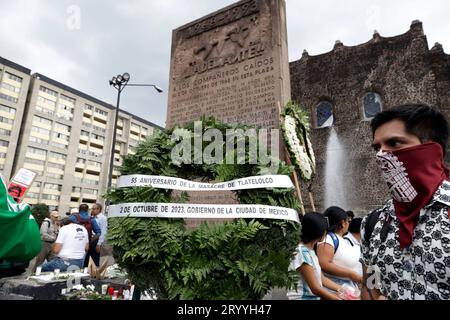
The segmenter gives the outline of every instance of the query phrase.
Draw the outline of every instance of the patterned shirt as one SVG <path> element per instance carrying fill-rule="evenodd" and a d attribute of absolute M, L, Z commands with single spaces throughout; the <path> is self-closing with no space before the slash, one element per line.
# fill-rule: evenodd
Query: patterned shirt
<path fill-rule="evenodd" d="M 368 288 L 378 282 L 380 291 L 387 299 L 398 300 L 450 300 L 450 219 L 449 215 L 450 201 L 450 182 L 444 181 L 434 194 L 433 198 L 428 205 L 421 209 L 418 223 L 414 231 L 412 244 L 407 248 L 401 250 L 399 240 L 399 222 L 396 216 L 392 200 L 388 201 L 381 211 L 380 215 L 372 233 L 369 244 L 364 238 L 364 233 L 367 217 L 363 219 L 361 227 L 361 247 L 364 263 L 367 267 L 368 273 Z M 381 229 L 387 219 L 391 221 L 386 238 L 383 242 L 380 236 Z"/>
<path fill-rule="evenodd" d="M 322 286 L 321 274 L 321 268 L 319 263 L 318 258 L 314 251 L 308 248 L 303 244 L 299 244 L 296 250 L 296 254 L 290 264 L 289 270 L 296 271 L 304 264 L 306 264 L 312 267 L 318 283 Z M 290 300 L 318 300 L 321 298 L 313 294 L 308 284 L 303 278 L 300 273 L 300 277 L 296 289 L 287 292 L 287 298 Z"/>

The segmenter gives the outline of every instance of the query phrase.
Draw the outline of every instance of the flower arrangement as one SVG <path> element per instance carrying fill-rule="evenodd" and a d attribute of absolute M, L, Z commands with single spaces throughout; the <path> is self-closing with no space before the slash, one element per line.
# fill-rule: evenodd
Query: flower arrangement
<path fill-rule="evenodd" d="M 302 179 L 307 182 L 313 178 L 316 170 L 315 156 L 309 136 L 310 127 L 309 118 L 306 112 L 301 109 L 299 106 L 291 102 L 287 104 L 282 115 L 282 126 L 283 136 L 289 153 L 293 163 L 299 172 Z"/>

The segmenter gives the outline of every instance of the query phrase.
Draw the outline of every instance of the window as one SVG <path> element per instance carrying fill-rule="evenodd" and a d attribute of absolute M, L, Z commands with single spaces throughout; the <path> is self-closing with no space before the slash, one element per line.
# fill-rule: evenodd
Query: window
<path fill-rule="evenodd" d="M 97 108 L 95 108 L 95 113 L 97 113 L 101 115 L 106 116 L 108 115 L 108 112 L 102 110 Z"/>
<path fill-rule="evenodd" d="M 1 159 L 5 159 L 7 155 L 7 154 L 2 152 L 1 154 L 0 152 L 0 157 Z"/>
<path fill-rule="evenodd" d="M 9 146 L 9 142 L 4 140 L 0 140 L 0 146 L 7 147 Z"/>
<path fill-rule="evenodd" d="M 59 201 L 60 197 L 61 196 L 54 195 L 42 194 L 41 199 L 48 200 L 52 200 Z"/>
<path fill-rule="evenodd" d="M 82 130 L 81 131 L 81 136 L 85 136 L 89 137 L 89 135 L 90 135 L 88 131 Z"/>
<path fill-rule="evenodd" d="M 63 119 L 67 121 L 72 121 L 73 117 L 68 115 L 63 115 L 59 113 L 56 113 L 56 117 L 60 118 L 58 119 Z"/>
<path fill-rule="evenodd" d="M 66 160 L 67 156 L 63 154 L 55 152 L 50 151 L 49 153 L 49 157 L 59 159 Z"/>
<path fill-rule="evenodd" d="M 103 132 L 103 133 L 106 132 L 106 129 L 93 125 L 92 124 L 92 128 L 95 130 L 97 130 Z"/>
<path fill-rule="evenodd" d="M 9 95 L 2 93 L 0 93 L 0 98 L 4 99 L 5 100 L 9 101 L 13 103 L 17 103 L 18 101 L 18 99 Z"/>
<path fill-rule="evenodd" d="M 45 128 L 41 128 L 34 126 L 32 126 L 31 131 L 39 133 L 44 135 L 48 135 L 49 136 L 50 134 L 50 130 L 44 129 Z"/>
<path fill-rule="evenodd" d="M 380 95 L 371 91 L 364 96 L 363 101 L 363 116 L 365 120 L 367 120 L 371 119 L 378 113 L 382 111 L 382 100 Z"/>
<path fill-rule="evenodd" d="M 36 110 L 40 112 L 45 113 L 49 115 L 53 115 L 54 112 L 53 111 L 46 108 L 40 107 L 41 106 L 36 106 Z"/>
<path fill-rule="evenodd" d="M 44 139 L 39 138 L 32 136 L 30 136 L 29 141 L 32 142 L 39 144 L 48 146 L 49 145 L 49 141 Z"/>
<path fill-rule="evenodd" d="M 64 177 L 64 175 L 58 174 L 48 172 L 47 171 L 46 176 L 50 178 L 62 180 Z"/>
<path fill-rule="evenodd" d="M 75 101 L 75 99 L 62 94 L 60 96 L 61 101 L 62 100 L 64 100 L 70 103 L 71 104 L 75 104 L 76 99 Z"/>
<path fill-rule="evenodd" d="M 98 195 L 98 190 L 85 188 L 83 191 L 84 194 L 89 194 Z"/>
<path fill-rule="evenodd" d="M 61 191 L 62 189 L 62 185 L 58 184 L 49 183 L 45 183 L 44 188 L 44 190 L 56 190 Z"/>
<path fill-rule="evenodd" d="M 73 115 L 73 107 L 68 106 L 63 104 L 58 104 L 58 109 L 68 112 L 72 113 Z"/>
<path fill-rule="evenodd" d="M 52 125 L 52 121 L 48 119 L 38 116 L 34 116 L 33 119 L 33 121 L 38 122 L 52 126 L 50 125 Z"/>
<path fill-rule="evenodd" d="M 13 120 L 6 118 L 0 116 L 0 121 L 1 123 L 10 124 L 10 125 L 14 124 L 14 120 Z"/>
<path fill-rule="evenodd" d="M 26 195 L 27 198 L 36 199 L 40 198 L 39 197 L 39 194 L 38 193 L 34 193 L 28 192 Z"/>
<path fill-rule="evenodd" d="M 331 127 L 333 125 L 334 121 L 333 111 L 333 107 L 331 103 L 327 101 L 322 101 L 317 105 L 316 110 L 316 127 L 319 128 Z"/>
<path fill-rule="evenodd" d="M 38 154 L 46 156 L 47 155 L 47 151 L 42 149 L 32 147 L 28 147 L 27 150 L 27 152 L 34 153 L 34 154 Z"/>
<path fill-rule="evenodd" d="M 58 95 L 56 91 L 50 89 L 43 86 L 40 86 L 40 91 L 44 92 L 55 97 L 59 96 Z"/>
<path fill-rule="evenodd" d="M 39 96 L 38 95 L 37 101 L 41 102 L 45 104 L 51 105 L 53 108 L 56 107 L 56 102 L 52 100 Z"/>
<path fill-rule="evenodd" d="M 99 162 L 89 160 L 87 163 L 88 163 L 88 165 L 97 167 L 101 167 L 103 165 Z"/>
<path fill-rule="evenodd" d="M 31 164 L 34 164 L 44 166 L 45 162 L 46 161 L 34 159 L 26 157 L 24 162 Z"/>
<path fill-rule="evenodd" d="M 0 110 L 3 111 L 7 112 L 8 113 L 14 114 L 16 113 L 16 109 L 9 107 L 5 105 L 0 104 Z"/>
<path fill-rule="evenodd" d="M 85 164 L 86 163 L 86 159 L 81 158 L 77 158 L 76 162 L 79 163 Z"/>
<path fill-rule="evenodd" d="M 12 80 L 17 82 L 22 83 L 23 79 L 20 77 L 8 72 L 5 72 L 6 77 Z"/>
<path fill-rule="evenodd" d="M 37 181 L 35 181 L 34 183 L 33 181 L 32 187 L 39 188 L 41 187 L 41 182 Z"/>
<path fill-rule="evenodd" d="M 0 135 L 4 135 L 9 136 L 11 135 L 11 130 L 8 130 L 0 128 Z"/>
<path fill-rule="evenodd" d="M 72 192 L 77 193 L 81 193 L 81 187 L 72 187 Z"/>
<path fill-rule="evenodd" d="M 93 138 L 98 140 L 105 141 L 105 137 L 97 134 L 92 134 L 92 136 Z"/>
<path fill-rule="evenodd" d="M 68 145 L 63 144 L 56 142 L 52 141 L 51 140 L 50 145 L 57 148 L 64 149 L 68 150 Z"/>
<path fill-rule="evenodd" d="M 70 140 L 70 136 L 68 135 L 56 132 L 53 132 L 53 137 L 55 138 L 64 140 L 68 142 Z"/>
<path fill-rule="evenodd" d="M 93 110 L 94 108 L 92 105 L 86 104 L 85 103 L 84 110 Z"/>
<path fill-rule="evenodd" d="M 2 83 L 1 87 L 2 86 L 5 89 L 16 93 L 20 93 L 20 88 L 6 83 Z"/>
<path fill-rule="evenodd" d="M 54 168 L 58 169 L 63 170 L 65 169 L 65 165 L 54 163 L 50 162 L 49 161 L 47 166 L 50 168 Z"/>
<path fill-rule="evenodd" d="M 55 129 L 58 129 L 69 132 L 71 131 L 71 127 L 57 122 L 55 122 Z"/>

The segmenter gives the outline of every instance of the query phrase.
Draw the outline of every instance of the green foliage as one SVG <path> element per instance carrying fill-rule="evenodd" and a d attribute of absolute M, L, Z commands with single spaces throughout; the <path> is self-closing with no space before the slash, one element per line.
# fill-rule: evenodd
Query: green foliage
<path fill-rule="evenodd" d="M 49 213 L 49 208 L 46 204 L 40 203 L 39 203 L 32 206 L 31 210 L 34 217 L 39 226 L 41 225 L 44 219 L 48 217 Z"/>
<path fill-rule="evenodd" d="M 241 219 L 214 225 L 203 223 L 195 230 L 186 230 L 183 219 L 136 218 L 110 218 L 108 240 L 114 247 L 114 255 L 120 266 L 126 269 L 132 281 L 142 289 L 152 289 L 160 299 L 261 299 L 271 287 L 292 287 L 296 280 L 295 272 L 288 272 L 288 267 L 299 239 L 299 225 L 291 221 L 262 219 Z M 163 175 L 191 179 L 201 178 L 206 181 L 226 181 L 260 174 L 264 166 L 244 164 L 221 164 L 217 165 L 175 164 L 171 161 L 171 151 L 177 142 L 171 140 L 172 129 L 158 133 L 138 146 L 135 154 L 126 157 L 121 171 L 123 175 L 132 174 Z M 300 204 L 292 189 L 259 189 L 235 191 L 240 204 L 260 204 L 286 207 L 298 210 Z M 113 203 L 140 202 L 185 202 L 189 199 L 186 193 L 174 199 L 171 190 L 157 189 L 147 187 L 118 189 L 110 191 L 107 196 Z M 247 128 L 243 126 L 233 126 L 220 123 L 212 118 L 202 118 L 203 130 L 210 128 L 218 128 L 224 135 L 227 129 Z M 277 174 L 291 174 L 293 169 L 280 162 Z M 192 133 L 194 128 L 194 123 L 184 127 Z M 245 158 L 249 157 L 247 147 Z"/>

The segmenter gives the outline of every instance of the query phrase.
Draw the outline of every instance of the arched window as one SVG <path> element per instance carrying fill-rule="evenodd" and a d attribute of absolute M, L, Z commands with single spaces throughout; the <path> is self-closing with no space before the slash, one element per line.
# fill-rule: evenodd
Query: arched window
<path fill-rule="evenodd" d="M 322 101 L 317 105 L 316 110 L 316 127 L 319 128 L 323 128 L 332 126 L 334 122 L 333 109 L 333 107 L 331 103 L 327 101 Z"/>
<path fill-rule="evenodd" d="M 378 113 L 382 111 L 382 100 L 380 95 L 371 91 L 364 96 L 363 101 L 363 115 L 365 120 L 371 119 Z"/>

